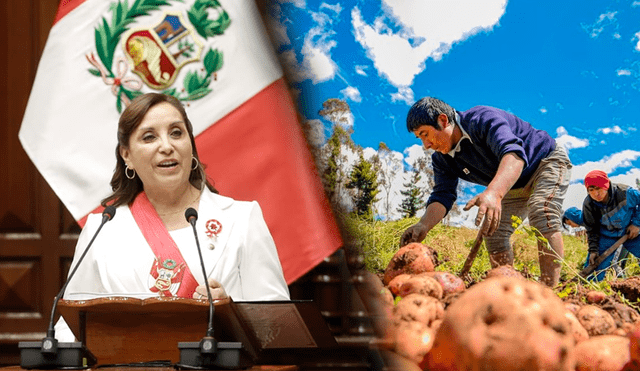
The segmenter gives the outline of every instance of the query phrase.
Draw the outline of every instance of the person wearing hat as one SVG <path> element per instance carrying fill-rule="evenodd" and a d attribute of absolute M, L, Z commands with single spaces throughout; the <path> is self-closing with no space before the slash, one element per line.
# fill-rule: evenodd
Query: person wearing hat
<path fill-rule="evenodd" d="M 574 234 L 576 237 L 580 237 L 581 241 L 586 242 L 586 231 L 584 228 L 584 224 L 582 215 L 582 211 L 576 207 L 571 207 L 564 211 L 562 218 L 562 226 L 569 231 L 569 227 L 574 228 Z"/>
<path fill-rule="evenodd" d="M 640 231 L 640 191 L 623 184 L 612 183 L 605 172 L 601 170 L 592 170 L 586 176 L 584 182 L 588 194 L 583 203 L 583 219 L 587 232 L 589 253 L 585 266 L 594 264 L 596 259 L 625 234 L 629 237 L 623 246 L 636 257 L 640 257 L 640 241 L 637 237 Z M 614 253 L 600 263 L 590 278 L 599 281 L 603 280 L 607 269 L 614 258 Z"/>
<path fill-rule="evenodd" d="M 564 211 L 562 219 L 562 223 L 565 228 L 568 229 L 568 227 L 577 228 L 584 227 L 584 223 L 582 210 L 581 210 L 576 207 L 571 207 Z M 629 253 L 622 245 L 612 254 L 613 258 L 609 266 L 612 267 L 616 273 L 616 277 L 624 277 L 624 271 Z M 579 232 L 583 232 L 582 237 L 586 234 L 586 229 L 580 229 L 576 234 L 577 237 Z M 584 267 L 588 267 L 589 262 L 588 256 L 584 263 Z M 607 247 L 598 250 L 606 251 Z M 603 239 L 601 242 L 605 242 Z"/>
<path fill-rule="evenodd" d="M 564 213 L 562 219 L 562 223 L 565 228 L 567 228 L 567 225 L 571 227 L 576 228 L 584 226 L 583 216 L 582 215 L 582 211 L 576 207 L 569 207 Z"/>

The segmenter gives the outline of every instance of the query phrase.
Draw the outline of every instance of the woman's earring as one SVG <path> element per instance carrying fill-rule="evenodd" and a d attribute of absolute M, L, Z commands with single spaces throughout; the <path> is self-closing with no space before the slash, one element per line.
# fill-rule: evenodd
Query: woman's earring
<path fill-rule="evenodd" d="M 194 155 L 192 158 L 192 163 L 194 159 L 195 160 L 195 164 L 196 165 L 192 166 L 192 170 L 196 170 L 199 166 L 199 162 L 197 158 L 196 159 Z"/>
<path fill-rule="evenodd" d="M 131 180 L 135 178 L 136 174 L 135 170 L 128 167 L 128 165 L 125 165 L 125 176 L 129 179 Z M 134 173 L 130 176 L 128 172 L 130 170 Z"/>

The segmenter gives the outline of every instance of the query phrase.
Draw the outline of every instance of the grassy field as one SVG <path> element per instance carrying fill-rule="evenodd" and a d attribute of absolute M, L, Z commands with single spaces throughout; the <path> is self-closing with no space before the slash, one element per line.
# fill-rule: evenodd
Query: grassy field
<path fill-rule="evenodd" d="M 356 246 L 361 249 L 367 270 L 374 273 L 382 272 L 399 247 L 400 237 L 406 228 L 417 222 L 419 218 L 412 218 L 389 222 L 377 221 L 367 221 L 352 216 L 342 215 L 341 220 Z M 477 230 L 446 226 L 439 223 L 429 234 L 423 243 L 437 250 L 440 265 L 436 267 L 436 271 L 444 271 L 458 274 L 461 269 L 476 238 Z M 539 277 L 538 254 L 536 238 L 529 233 L 526 226 L 522 226 L 517 229 L 511 239 L 514 250 L 514 267 L 535 279 Z M 565 251 L 561 277 L 561 283 L 568 281 L 575 277 L 582 268 L 587 255 L 587 248 L 586 239 L 564 234 Z M 488 255 L 484 242 L 474 262 L 470 274 L 475 281 L 479 281 L 490 268 Z M 640 274 L 640 268 L 636 259 L 632 257 L 625 268 L 627 277 Z M 610 290 L 606 280 L 599 284 L 582 283 L 606 291 Z"/>

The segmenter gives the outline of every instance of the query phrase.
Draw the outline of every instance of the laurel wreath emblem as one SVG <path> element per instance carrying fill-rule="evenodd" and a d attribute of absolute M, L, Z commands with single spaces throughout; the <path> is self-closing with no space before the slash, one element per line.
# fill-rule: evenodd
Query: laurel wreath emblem
<path fill-rule="evenodd" d="M 111 24 L 103 16 L 101 24 L 95 28 L 95 40 L 96 52 L 101 64 L 97 60 L 92 53 L 86 56 L 87 60 L 95 67 L 87 70 L 92 74 L 102 78 L 105 83 L 111 86 L 112 91 L 116 97 L 116 107 L 119 113 L 134 97 L 142 94 L 140 82 L 125 78 L 122 66 L 125 60 L 116 60 L 114 74 L 114 54 L 122 34 L 128 30 L 128 26 L 138 17 L 146 15 L 153 11 L 159 10 L 163 6 L 170 5 L 171 0 L 135 0 L 130 7 L 127 0 L 119 0 L 111 4 L 110 9 L 112 13 Z M 179 91 L 175 88 L 165 90 L 161 93 L 173 96 L 182 101 L 191 101 L 199 99 L 209 94 L 212 90 L 210 86 L 215 77 L 215 73 L 223 67 L 223 53 L 217 49 L 209 48 L 202 61 L 204 68 L 199 71 L 188 71 L 183 80 L 183 88 Z M 187 13 L 189 20 L 198 34 L 206 39 L 223 34 L 228 27 L 231 21 L 228 14 L 217 0 L 196 0 Z M 217 18 L 211 19 L 209 14 L 217 14 Z"/>

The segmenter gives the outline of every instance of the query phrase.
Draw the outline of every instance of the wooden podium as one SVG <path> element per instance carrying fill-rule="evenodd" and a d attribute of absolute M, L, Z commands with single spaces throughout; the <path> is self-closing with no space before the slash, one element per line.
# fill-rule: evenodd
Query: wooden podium
<path fill-rule="evenodd" d="M 204 300 L 177 298 L 154 298 L 141 299 L 126 297 L 105 297 L 89 300 L 60 300 L 58 308 L 75 335 L 96 357 L 99 365 L 120 364 L 166 360 L 176 363 L 180 360 L 179 342 L 199 342 L 206 333 L 208 318 L 208 302 Z M 241 342 L 254 364 L 295 364 L 295 357 L 309 357 L 316 353 L 333 349 L 338 346 L 318 310 L 311 301 L 234 302 L 230 299 L 215 300 L 214 327 L 214 337 L 219 342 Z"/>

